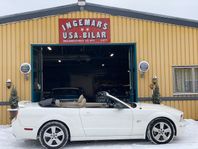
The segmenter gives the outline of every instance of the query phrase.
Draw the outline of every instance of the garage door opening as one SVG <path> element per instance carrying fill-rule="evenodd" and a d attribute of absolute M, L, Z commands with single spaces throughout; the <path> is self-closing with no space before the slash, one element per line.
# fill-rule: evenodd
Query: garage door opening
<path fill-rule="evenodd" d="M 127 102 L 132 101 L 137 101 L 137 95 L 136 62 L 135 45 L 127 44 L 110 44 L 108 45 L 32 45 L 32 63 L 33 67 L 32 76 L 32 101 L 39 101 L 43 99 L 50 98 L 52 97 L 52 92 L 56 90 L 57 91 L 62 94 L 71 94 L 75 92 L 77 93 L 78 91 L 86 97 L 87 101 L 93 102 L 96 100 L 96 96 L 97 92 L 102 91 L 107 91 L 116 96 L 122 100 Z"/>

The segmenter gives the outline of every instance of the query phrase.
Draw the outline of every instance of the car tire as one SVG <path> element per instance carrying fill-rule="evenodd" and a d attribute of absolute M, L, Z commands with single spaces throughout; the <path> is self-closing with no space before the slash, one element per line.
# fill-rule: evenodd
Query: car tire
<path fill-rule="evenodd" d="M 158 118 L 160 119 L 157 119 L 151 122 L 148 127 L 146 137 L 152 142 L 156 144 L 165 144 L 171 142 L 173 140 L 175 132 L 173 124 L 168 120 L 163 118 Z"/>
<path fill-rule="evenodd" d="M 69 134 L 68 130 L 62 123 L 53 121 L 55 122 L 50 122 L 45 124 L 41 129 L 39 133 L 39 140 L 41 144 L 44 148 L 51 149 L 58 149 L 64 147 L 68 142 L 69 138 Z"/>

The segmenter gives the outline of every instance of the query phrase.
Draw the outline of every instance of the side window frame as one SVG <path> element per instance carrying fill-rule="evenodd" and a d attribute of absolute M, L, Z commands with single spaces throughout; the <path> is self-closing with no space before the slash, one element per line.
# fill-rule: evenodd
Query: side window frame
<path fill-rule="evenodd" d="M 198 95 L 198 93 L 195 91 L 196 85 L 195 81 L 196 83 L 195 74 L 195 69 L 198 69 L 198 66 L 196 65 L 194 66 L 172 66 L 172 71 L 173 85 L 172 83 L 173 87 L 173 95 Z M 192 92 L 177 92 L 176 90 L 176 86 L 175 82 L 176 80 L 175 75 L 176 71 L 175 70 L 177 69 L 191 69 L 192 81 Z"/>

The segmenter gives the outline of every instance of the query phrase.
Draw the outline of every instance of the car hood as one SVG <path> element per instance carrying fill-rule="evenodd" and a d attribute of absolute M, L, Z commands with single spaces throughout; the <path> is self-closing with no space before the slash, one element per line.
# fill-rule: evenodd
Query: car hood
<path fill-rule="evenodd" d="M 174 108 L 161 104 L 154 104 L 140 103 L 135 103 L 137 104 L 137 108 L 144 110 L 155 110 L 165 112 L 172 114 L 182 114 L 183 112 Z"/>

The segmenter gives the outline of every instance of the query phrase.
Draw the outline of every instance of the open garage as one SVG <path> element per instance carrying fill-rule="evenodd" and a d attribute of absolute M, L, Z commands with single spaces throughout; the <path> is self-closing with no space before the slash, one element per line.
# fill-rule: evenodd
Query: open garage
<path fill-rule="evenodd" d="M 115 44 L 93 45 L 88 45 L 32 45 L 33 80 L 32 89 L 33 96 L 32 100 L 36 101 L 48 98 L 52 98 L 52 91 L 55 89 L 59 89 L 63 91 L 68 93 L 68 90 L 74 89 L 79 89 L 88 101 L 95 101 L 97 93 L 104 90 L 109 92 L 127 102 L 132 101 L 136 101 L 136 95 L 135 91 L 136 86 L 135 71 L 135 45 L 131 44 Z"/>

